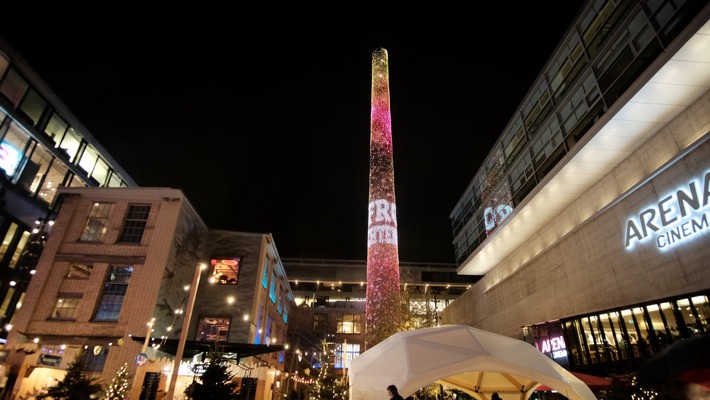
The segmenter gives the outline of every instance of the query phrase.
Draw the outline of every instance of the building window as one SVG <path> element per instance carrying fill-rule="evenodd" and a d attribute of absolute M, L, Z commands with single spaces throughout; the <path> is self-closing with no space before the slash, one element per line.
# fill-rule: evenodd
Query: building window
<path fill-rule="evenodd" d="M 149 205 L 144 205 L 130 204 L 118 242 L 123 243 L 140 243 L 142 239 L 145 229 L 151 206 Z"/>
<path fill-rule="evenodd" d="M 283 311 L 283 288 L 279 286 L 278 295 L 277 307 L 277 311 L 280 315 Z"/>
<path fill-rule="evenodd" d="M 111 210 L 112 204 L 108 203 L 101 203 L 97 202 L 93 204 L 90 212 L 80 240 L 83 241 L 100 241 L 107 230 L 108 218 Z"/>
<path fill-rule="evenodd" d="M 276 302 L 276 293 L 277 277 L 275 273 L 272 273 L 271 277 L 271 281 L 269 295 L 270 300 L 274 303 Z"/>
<path fill-rule="evenodd" d="M 100 346 L 96 345 L 98 346 L 90 347 L 85 353 L 84 358 L 88 366 L 88 369 L 93 372 L 102 372 L 104 368 L 109 350 L 107 346 Z"/>
<path fill-rule="evenodd" d="M 19 109 L 31 120 L 32 126 L 36 126 L 40 119 L 44 111 L 47 106 L 47 102 L 33 89 L 30 87 L 20 104 Z"/>
<path fill-rule="evenodd" d="M 349 334 L 361 334 L 361 314 L 342 314 L 337 316 L 337 329 L 336 333 Z"/>
<path fill-rule="evenodd" d="M 264 289 L 266 289 L 268 285 L 268 272 L 269 258 L 265 257 L 263 272 L 262 279 L 262 285 Z"/>
<path fill-rule="evenodd" d="M 334 368 L 348 368 L 353 359 L 360 354 L 360 345 L 356 343 L 337 343 L 336 346 Z"/>
<path fill-rule="evenodd" d="M 223 284 L 236 285 L 238 282 L 240 262 L 241 258 L 239 257 L 233 257 L 235 258 L 223 259 L 211 259 L 212 277 L 211 281 L 215 283 Z"/>
<path fill-rule="evenodd" d="M 60 293 L 51 316 L 52 319 L 75 319 L 78 311 L 79 305 L 83 294 L 77 293 Z"/>
<path fill-rule="evenodd" d="M 73 263 L 69 265 L 68 274 L 67 272 L 66 278 L 79 279 L 88 279 L 90 276 L 93 269 L 93 265 L 89 264 L 83 264 Z"/>
<path fill-rule="evenodd" d="M 228 338 L 230 323 L 230 319 L 228 318 L 205 317 L 200 319 L 198 325 L 196 340 L 204 342 L 227 342 Z"/>
<path fill-rule="evenodd" d="M 16 107 L 29 87 L 29 85 L 25 79 L 21 77 L 19 73 L 15 69 L 11 67 L 0 85 L 0 92 Z"/>
<path fill-rule="evenodd" d="M 261 344 L 262 340 L 262 333 L 263 331 L 261 327 L 262 316 L 264 311 L 264 305 L 260 303 L 259 308 L 256 324 L 257 331 L 255 337 L 255 344 Z"/>
<path fill-rule="evenodd" d="M 328 314 L 324 313 L 315 313 L 313 316 L 313 330 L 316 335 L 323 336 L 327 333 Z"/>
<path fill-rule="evenodd" d="M 271 337 L 273 326 L 273 320 L 271 316 L 267 314 L 266 319 L 264 335 L 264 344 L 268 345 L 272 343 L 272 337 Z"/>
<path fill-rule="evenodd" d="M 112 266 L 105 282 L 98 308 L 94 319 L 98 321 L 117 321 L 118 319 L 133 270 L 133 266 Z"/>

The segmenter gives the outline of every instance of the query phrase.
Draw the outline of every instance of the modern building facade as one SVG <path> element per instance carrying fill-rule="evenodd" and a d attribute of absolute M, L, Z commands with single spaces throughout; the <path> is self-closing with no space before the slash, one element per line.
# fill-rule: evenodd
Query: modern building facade
<path fill-rule="evenodd" d="M 602 374 L 631 371 L 673 341 L 710 332 L 708 298 L 710 291 L 708 228 L 710 160 L 710 6 L 707 1 L 587 1 L 573 22 L 451 214 L 458 273 L 485 275 L 441 313 L 443 323 L 460 323 L 529 341 L 558 362 L 575 370 Z"/>
<path fill-rule="evenodd" d="M 294 302 L 271 234 L 209 231 L 181 191 L 167 188 L 60 188 L 62 201 L 52 233 L 37 265 L 37 276 L 30 282 L 24 304 L 8 337 L 7 360 L 12 368 L 11 396 L 26 396 L 41 392 L 63 376 L 67 365 L 81 347 L 89 349 L 89 363 L 101 382 L 108 383 L 122 365 L 127 364 L 133 378 L 130 398 L 149 398 L 172 393 L 175 399 L 184 398 L 183 391 L 200 371 L 211 351 L 221 351 L 241 385 L 241 390 L 255 398 L 279 398 L 288 321 Z"/>
<path fill-rule="evenodd" d="M 58 187 L 135 187 L 136 183 L 132 179 L 36 74 L 10 45 L 0 38 L 0 239 L 0 322 L 3 327 L 11 323 L 16 309 L 21 306 L 23 296 L 54 218 Z M 0 341 L 4 341 L 8 332 L 4 328 L 0 333 Z"/>
<path fill-rule="evenodd" d="M 304 371 L 312 368 L 323 358 L 321 344 L 324 339 L 333 355 L 331 364 L 336 375 L 345 374 L 350 361 L 365 350 L 365 320 L 368 264 L 364 260 L 291 259 L 286 257 L 282 262 L 294 296 L 296 307 L 293 313 L 300 329 L 290 326 L 288 342 L 292 345 L 292 353 L 299 352 L 301 362 L 288 363 L 286 370 L 295 376 L 296 381 L 305 376 Z M 399 262 L 400 283 L 399 290 L 403 302 L 404 314 L 409 328 L 413 329 L 438 325 L 441 311 L 475 283 L 479 277 L 458 275 L 455 264 Z"/>

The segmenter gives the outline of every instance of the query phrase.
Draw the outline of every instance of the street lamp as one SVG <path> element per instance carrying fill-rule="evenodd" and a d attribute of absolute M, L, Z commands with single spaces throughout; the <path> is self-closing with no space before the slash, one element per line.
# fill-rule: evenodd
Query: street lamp
<path fill-rule="evenodd" d="M 179 340 L 174 362 L 172 376 L 166 398 L 166 400 L 173 400 L 179 370 L 187 338 L 190 321 L 199 284 L 202 270 L 207 269 L 207 264 L 201 264 L 195 269 L 192 282 L 190 289 L 187 306 L 185 312 L 182 330 Z"/>

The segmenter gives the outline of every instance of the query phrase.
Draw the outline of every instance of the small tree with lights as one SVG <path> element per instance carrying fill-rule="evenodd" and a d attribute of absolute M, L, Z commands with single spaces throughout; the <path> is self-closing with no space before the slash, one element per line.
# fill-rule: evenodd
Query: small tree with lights
<path fill-rule="evenodd" d="M 320 364 L 320 371 L 315 383 L 310 389 L 309 400 L 348 400 L 348 394 L 346 380 L 345 376 L 338 378 L 335 374 L 331 372 L 330 351 L 327 341 L 323 338 L 321 355 L 318 360 Z"/>
<path fill-rule="evenodd" d="M 72 361 L 69 365 L 64 379 L 60 381 L 55 386 L 48 388 L 47 393 L 36 397 L 39 400 L 47 398 L 62 399 L 62 398 L 75 399 L 89 399 L 101 392 L 103 388 L 96 378 L 92 376 L 92 372 L 86 359 L 86 350 L 83 346 L 77 353 Z"/>
<path fill-rule="evenodd" d="M 104 400 L 123 400 L 125 399 L 130 388 L 130 381 L 131 377 L 128 372 L 128 364 L 124 362 L 124 364 L 117 372 L 109 386 L 108 386 L 104 395 Z"/>
<path fill-rule="evenodd" d="M 222 362 L 222 354 L 214 351 L 211 355 L 211 360 L 208 365 L 203 374 L 189 385 L 184 392 L 188 399 L 197 400 L 236 400 L 241 398 L 237 390 L 239 385 L 234 379 L 234 374 L 229 372 L 228 365 Z"/>

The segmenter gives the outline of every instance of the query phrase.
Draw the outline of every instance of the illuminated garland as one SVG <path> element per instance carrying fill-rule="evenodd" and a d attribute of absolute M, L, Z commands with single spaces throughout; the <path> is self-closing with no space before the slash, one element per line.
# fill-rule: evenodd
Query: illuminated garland
<path fill-rule="evenodd" d="M 347 386 L 345 383 L 345 377 L 339 379 L 335 376 L 330 374 L 332 365 L 330 361 L 331 357 L 334 357 L 334 351 L 329 350 L 328 344 L 326 340 L 322 340 L 322 351 L 321 355 L 318 359 L 320 366 L 320 370 L 319 375 L 309 393 L 309 400 L 348 400 Z"/>
<path fill-rule="evenodd" d="M 317 381 L 309 377 L 308 379 L 299 377 L 294 375 L 293 375 L 288 378 L 295 382 L 307 385 L 311 385 L 315 383 Z"/>
<path fill-rule="evenodd" d="M 394 185 L 393 150 L 391 124 L 389 86 L 388 58 L 387 51 L 381 47 L 373 51 L 372 66 L 371 120 L 368 220 L 367 290 L 366 295 L 366 346 L 371 347 L 400 330 L 402 319 L 400 301 L 400 285 L 396 209 Z"/>

